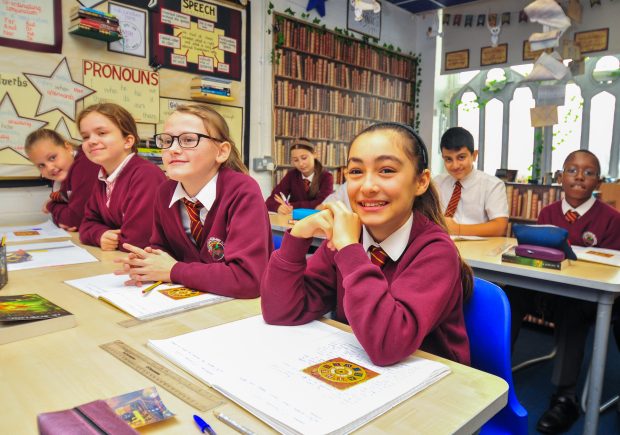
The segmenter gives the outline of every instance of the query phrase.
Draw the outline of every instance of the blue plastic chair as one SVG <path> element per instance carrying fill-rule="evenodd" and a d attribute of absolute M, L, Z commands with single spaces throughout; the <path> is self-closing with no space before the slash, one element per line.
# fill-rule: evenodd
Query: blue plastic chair
<path fill-rule="evenodd" d="M 282 241 L 283 237 L 280 235 L 273 234 L 272 237 L 273 245 L 273 249 L 276 250 L 280 248 Z"/>
<path fill-rule="evenodd" d="M 475 278 L 473 295 L 464 307 L 466 327 L 470 342 L 471 365 L 475 368 L 503 378 L 509 385 L 507 405 L 481 428 L 480 434 L 528 434 L 528 417 L 526 409 L 520 404 L 516 396 L 513 383 L 511 363 L 511 344 L 510 339 L 511 315 L 509 302 L 503 290 L 496 285 L 479 278 Z"/>

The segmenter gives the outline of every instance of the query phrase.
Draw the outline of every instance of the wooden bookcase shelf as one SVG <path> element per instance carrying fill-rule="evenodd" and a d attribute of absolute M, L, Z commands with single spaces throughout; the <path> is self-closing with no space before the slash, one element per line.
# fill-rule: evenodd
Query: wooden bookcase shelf
<path fill-rule="evenodd" d="M 276 167 L 273 183 L 278 183 L 291 167 L 289 149 L 293 140 L 298 137 L 306 137 L 316 145 L 317 156 L 325 168 L 333 173 L 336 184 L 344 181 L 344 169 L 349 143 L 357 133 L 375 122 L 384 121 L 400 122 L 411 125 L 415 118 L 414 107 L 417 63 L 416 58 L 382 48 L 285 15 L 274 14 L 273 95 L 273 156 Z"/>
<path fill-rule="evenodd" d="M 561 199 L 563 196 L 562 186 L 558 184 L 550 185 L 545 185 L 527 184 L 506 182 L 506 191 L 509 209 L 509 223 L 506 235 L 511 237 L 512 233 L 512 223 L 525 223 L 532 224 L 536 223 L 540 211 L 546 206 Z"/>

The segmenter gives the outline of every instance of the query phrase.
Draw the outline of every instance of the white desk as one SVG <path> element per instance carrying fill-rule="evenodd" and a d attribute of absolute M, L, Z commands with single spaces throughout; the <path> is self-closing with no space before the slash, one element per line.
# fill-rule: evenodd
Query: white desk
<path fill-rule="evenodd" d="M 620 296 L 620 268 L 598 264 L 579 261 L 574 261 L 567 267 L 560 271 L 524 266 L 501 262 L 501 257 L 497 252 L 507 242 L 516 244 L 516 240 L 507 238 L 491 238 L 483 241 L 469 241 L 457 242 L 461 255 L 474 270 L 475 275 L 485 279 L 548 293 L 580 299 L 597 303 L 597 314 L 595 328 L 592 369 L 588 393 L 584 433 L 593 435 L 597 431 L 600 403 L 603 383 L 612 306 L 615 299 Z"/>

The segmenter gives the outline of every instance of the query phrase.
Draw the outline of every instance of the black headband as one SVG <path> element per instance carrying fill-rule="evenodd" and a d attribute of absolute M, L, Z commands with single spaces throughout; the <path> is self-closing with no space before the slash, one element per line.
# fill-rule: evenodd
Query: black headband
<path fill-rule="evenodd" d="M 378 128 L 389 127 L 394 127 L 406 130 L 415 140 L 419 146 L 422 157 L 423 169 L 428 169 L 428 153 L 427 148 L 424 142 L 414 129 L 409 125 L 403 123 L 395 122 L 381 122 L 374 124 L 366 130 L 373 130 Z"/>

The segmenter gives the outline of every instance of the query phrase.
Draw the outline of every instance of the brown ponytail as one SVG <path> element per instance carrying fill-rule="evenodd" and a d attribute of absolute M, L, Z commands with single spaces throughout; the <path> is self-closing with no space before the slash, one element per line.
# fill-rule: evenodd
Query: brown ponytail
<path fill-rule="evenodd" d="M 416 174 L 422 174 L 428 167 L 428 151 L 423 141 L 411 127 L 400 123 L 385 122 L 372 125 L 361 132 L 353 139 L 352 143 L 361 135 L 367 133 L 384 130 L 390 131 L 401 136 L 403 143 L 409 145 L 405 147 L 405 151 L 410 157 L 416 168 Z M 431 179 L 427 190 L 421 195 L 416 198 L 413 205 L 413 210 L 419 212 L 448 232 L 447 226 L 440 206 L 439 195 Z M 461 266 L 461 278 L 464 300 L 468 300 L 471 296 L 473 292 L 473 272 L 471 268 L 462 258 L 457 248 L 458 255 Z"/>

